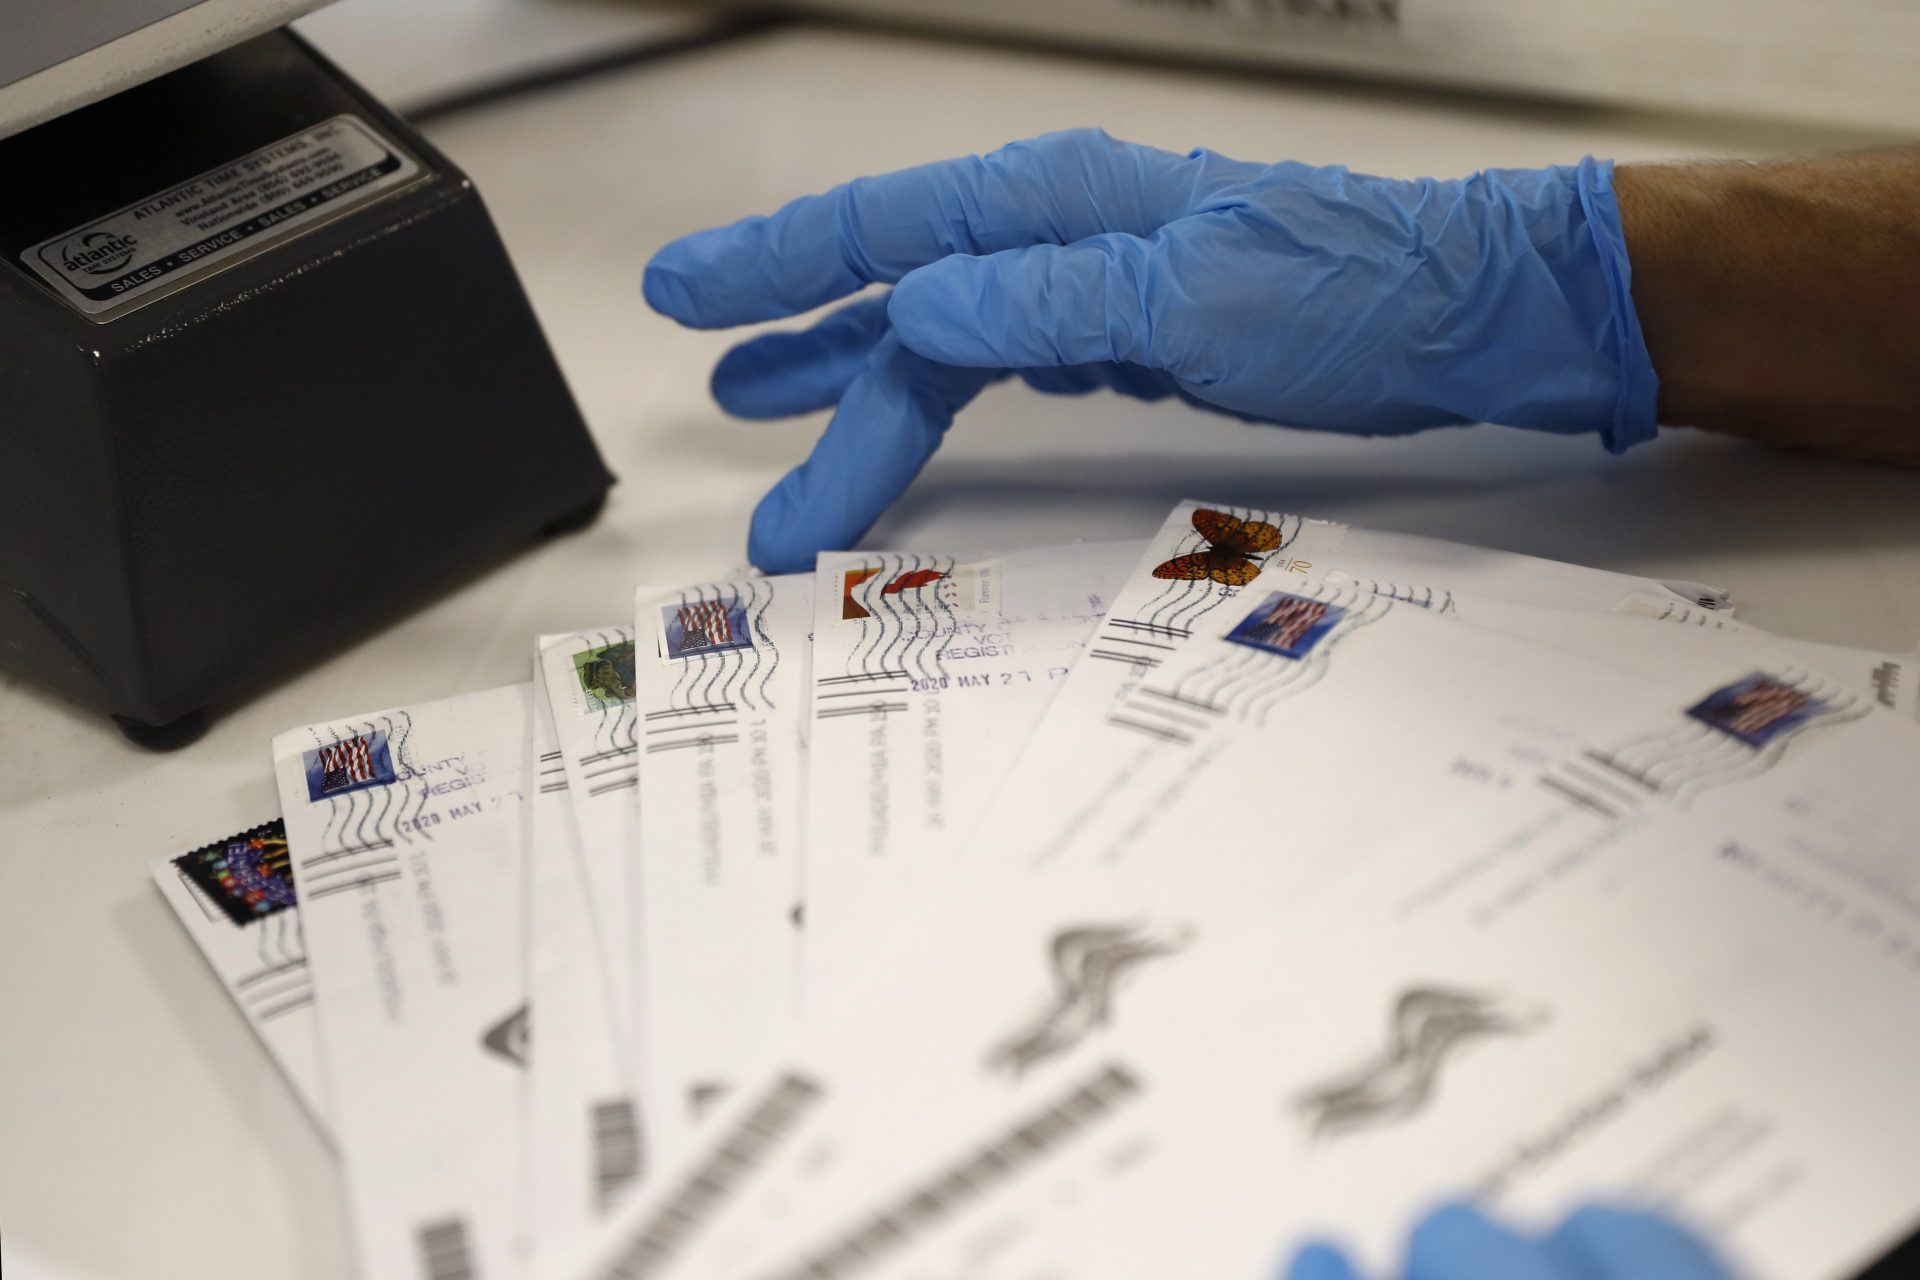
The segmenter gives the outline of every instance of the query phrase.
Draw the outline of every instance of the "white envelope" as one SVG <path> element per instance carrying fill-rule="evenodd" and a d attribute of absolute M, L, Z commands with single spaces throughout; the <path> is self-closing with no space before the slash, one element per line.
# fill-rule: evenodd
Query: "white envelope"
<path fill-rule="evenodd" d="M 527 817 L 527 944 L 528 988 L 534 1030 L 529 1061 L 526 1204 L 532 1275 L 555 1275 L 592 1234 L 596 1225 L 638 1182 L 643 1169 L 641 1115 L 615 1039 L 612 997 L 596 939 L 588 886 L 554 720 L 543 679 L 533 688 Z"/>
<path fill-rule="evenodd" d="M 161 859 L 151 868 L 154 882 L 221 983 L 315 1122 L 327 1131 L 318 1030 L 298 904 L 294 896 L 283 825 L 278 819 L 183 853 Z"/>
<path fill-rule="evenodd" d="M 1034 844 L 1027 828 L 1036 821 L 1062 834 L 1109 813 L 1108 797 L 1099 787 L 1152 786 L 1145 757 L 1123 777 L 1086 770 L 1078 739 L 1085 726 L 1100 723 L 1156 670 L 1174 661 L 1193 636 L 1215 627 L 1224 608 L 1310 578 L 1346 584 L 1352 591 L 1423 608 L 1443 607 L 1449 591 L 1539 606 L 1605 613 L 1640 599 L 1685 602 L 1668 583 L 1410 535 L 1389 534 L 1264 510 L 1185 502 L 1175 507 L 1127 579 L 1080 661 L 1070 673 L 977 830 L 969 848 L 988 858 L 1022 847 L 1050 857 L 1051 843 Z M 1725 592 L 1688 583 L 1686 599 L 1699 609 L 1725 609 Z"/>
<path fill-rule="evenodd" d="M 553 710 L 594 916 L 595 932 L 619 1020 L 614 1030 L 633 1079 L 644 1080 L 648 1068 L 643 1044 L 638 1040 L 638 1003 L 642 990 L 631 927 L 636 876 L 631 860 L 638 826 L 635 718 L 632 696 L 634 653 L 632 628 L 620 625 L 553 637 L 541 652 L 542 674 Z"/>
<path fill-rule="evenodd" d="M 1126 1016 L 1046 1067 L 1053 1106 L 1073 1112 L 1046 1150 L 996 1166 L 973 1153 L 1047 1105 L 1008 1105 L 1000 1119 L 946 1139 L 947 1152 L 829 1226 L 758 1276 L 839 1275 L 836 1259 L 862 1258 L 861 1275 L 1005 1277 L 1256 1273 L 1307 1234 L 1350 1237 L 1370 1270 L 1389 1267 L 1407 1223 L 1436 1199 L 1473 1198 L 1542 1223 L 1593 1197 L 1653 1204 L 1699 1224 L 1747 1275 L 1785 1279 L 1851 1275 L 1908 1232 L 1920 1177 L 1920 1131 L 1906 1066 L 1919 1049 L 1920 799 L 1905 782 L 1920 761 L 1920 738 L 1864 695 L 1772 663 L 1690 688 L 1659 713 L 1590 727 L 1568 753 L 1516 774 L 1496 797 L 1438 818 L 1281 927 L 1230 904 L 1190 907 L 1191 944 L 1119 992 Z"/>
<path fill-rule="evenodd" d="M 823 553 L 815 577 L 813 743 L 808 780 L 807 952 L 810 988 L 830 985 L 845 967 L 859 963 L 859 946 L 871 921 L 891 910 L 927 870 L 955 856 L 1000 786 L 1142 549 L 1135 542 L 1047 546 L 991 558 L 881 553 Z"/>
<path fill-rule="evenodd" d="M 530 688 L 524 684 L 297 729 L 276 737 L 273 751 L 321 1030 L 328 1099 L 363 1271 L 369 1278 L 516 1274 L 521 1264 L 517 1227 L 526 1022 L 523 922 L 523 813 Z"/>
<path fill-rule="evenodd" d="M 737 1084 L 757 1078 L 771 1062 L 796 1018 L 801 991 L 799 924 L 812 608 L 812 578 L 796 575 L 700 584 L 665 594 L 646 587 L 636 593 L 636 695 L 640 821 L 634 850 L 640 873 L 635 902 L 643 1036 L 648 1052 L 648 1117 L 653 1150 L 665 1160 L 685 1146 L 704 1111 Z"/>

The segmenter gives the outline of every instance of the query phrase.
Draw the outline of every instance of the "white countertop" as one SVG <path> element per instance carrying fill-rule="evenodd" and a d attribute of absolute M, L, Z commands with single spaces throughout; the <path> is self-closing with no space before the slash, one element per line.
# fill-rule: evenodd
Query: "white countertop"
<path fill-rule="evenodd" d="M 707 398 L 705 374 L 730 337 L 680 331 L 642 307 L 636 285 L 647 255 L 671 235 L 754 212 L 843 179 L 1085 123 L 1156 145 L 1325 162 L 1405 176 L 1578 159 L 1763 154 L 1857 146 L 1859 137 L 1784 127 L 1542 107 L 1254 76 L 1217 77 L 844 31 L 789 30 L 442 121 L 429 134 L 479 183 L 604 453 L 622 481 L 596 528 L 542 547 L 223 718 L 197 746 L 163 757 L 132 749 L 108 723 L 0 678 L 0 1240 L 65 1276 L 266 1280 L 349 1275 L 351 1252 L 331 1155 L 148 882 L 151 861 L 271 817 L 275 805 L 266 747 L 273 732 L 303 723 L 527 678 L 532 635 L 624 619 L 633 583 L 684 581 L 739 565 L 752 502 L 809 445 L 823 418 L 782 425 L 731 423 Z M 1145 536 L 1182 496 L 1261 505 L 1731 588 L 1745 620 L 1803 637 L 1905 651 L 1920 635 L 1920 475 L 1841 464 L 1681 432 L 1617 460 L 1594 443 L 1480 427 L 1379 444 L 1253 428 L 1165 405 L 1049 398 L 1004 385 L 979 401 L 873 542 L 982 548 L 1083 537 Z"/>

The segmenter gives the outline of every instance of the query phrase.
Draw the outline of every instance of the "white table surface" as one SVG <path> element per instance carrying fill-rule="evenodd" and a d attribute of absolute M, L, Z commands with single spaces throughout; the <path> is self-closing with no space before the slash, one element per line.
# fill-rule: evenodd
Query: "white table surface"
<path fill-rule="evenodd" d="M 430 134 L 480 185 L 619 485 L 596 528 L 540 548 L 227 716 L 194 748 L 161 757 L 132 749 L 107 722 L 0 679 L 0 1239 L 64 1276 L 311 1278 L 349 1275 L 352 1255 L 331 1156 L 147 880 L 150 861 L 272 816 L 269 736 L 301 723 L 525 679 L 531 635 L 623 619 L 632 583 L 692 580 L 739 564 L 752 502 L 808 446 L 822 418 L 781 426 L 730 423 L 707 398 L 705 372 L 730 338 L 680 331 L 641 306 L 636 280 L 649 252 L 672 235 L 755 211 L 839 180 L 1082 123 L 1171 148 L 1202 144 L 1247 157 L 1292 157 L 1408 176 L 1578 159 L 1764 154 L 1857 145 L 1866 138 L 1783 127 L 1477 102 L 1420 93 L 1128 67 L 887 36 L 809 30 L 772 33 L 729 47 L 444 121 Z M 1061 401 L 1002 386 L 963 417 L 944 452 L 872 538 L 877 543 L 972 547 L 1144 535 L 1184 496 L 1268 506 L 1733 588 L 1744 618 L 1796 636 L 1907 650 L 1920 634 L 1920 475 L 1845 465 L 1681 432 L 1617 460 L 1592 443 L 1483 428 L 1375 444 L 1256 429 L 1178 409 L 1099 398 Z"/>

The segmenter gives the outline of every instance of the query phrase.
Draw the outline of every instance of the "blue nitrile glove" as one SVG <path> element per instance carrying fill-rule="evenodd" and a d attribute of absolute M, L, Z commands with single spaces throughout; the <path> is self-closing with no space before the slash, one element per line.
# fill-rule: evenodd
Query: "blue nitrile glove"
<path fill-rule="evenodd" d="M 1506 1229 L 1471 1208 L 1455 1206 L 1437 1210 L 1414 1228 L 1402 1274 L 1403 1280 L 1732 1280 L 1731 1274 L 1704 1244 L 1670 1221 L 1650 1213 L 1597 1207 L 1579 1208 L 1545 1238 L 1531 1239 Z M 1301 1249 L 1284 1274 L 1285 1280 L 1361 1280 L 1361 1275 L 1336 1248 L 1317 1244 Z"/>
<path fill-rule="evenodd" d="M 779 417 L 839 405 L 810 460 L 786 476 L 756 510 L 748 552 L 770 571 L 809 567 L 816 549 L 851 547 L 922 468 L 956 413 L 988 383 L 1015 371 L 1040 390 L 1074 394 L 1104 387 L 1151 399 L 1173 395 L 1245 418 L 1364 434 L 1404 434 L 1432 426 L 1484 421 L 1558 432 L 1595 432 L 1615 452 L 1654 435 L 1656 384 L 1629 294 L 1629 269 L 1608 162 L 1539 170 L 1491 170 L 1457 181 L 1379 179 L 1334 168 L 1240 162 L 1203 150 L 1179 156 L 1085 130 L 1051 134 L 994 152 L 855 181 L 777 211 L 671 242 L 647 266 L 643 290 L 652 307 L 691 326 L 721 327 L 792 316 L 876 283 L 898 283 L 890 296 L 857 301 L 804 332 L 762 336 L 733 349 L 714 371 L 713 391 L 724 408 L 743 417 Z"/>

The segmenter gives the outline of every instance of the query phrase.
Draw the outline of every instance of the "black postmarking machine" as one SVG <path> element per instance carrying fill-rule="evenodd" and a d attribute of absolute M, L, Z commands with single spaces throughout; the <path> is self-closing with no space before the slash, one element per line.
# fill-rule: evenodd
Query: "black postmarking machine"
<path fill-rule="evenodd" d="M 213 710 L 294 671 L 552 533 L 591 521 L 611 483 L 472 182 L 412 130 L 282 25 L 312 4 L 293 0 L 29 0 L 7 8 L 0 33 L 0 669 L 116 719 L 134 740 L 163 747 L 192 740 Z"/>

